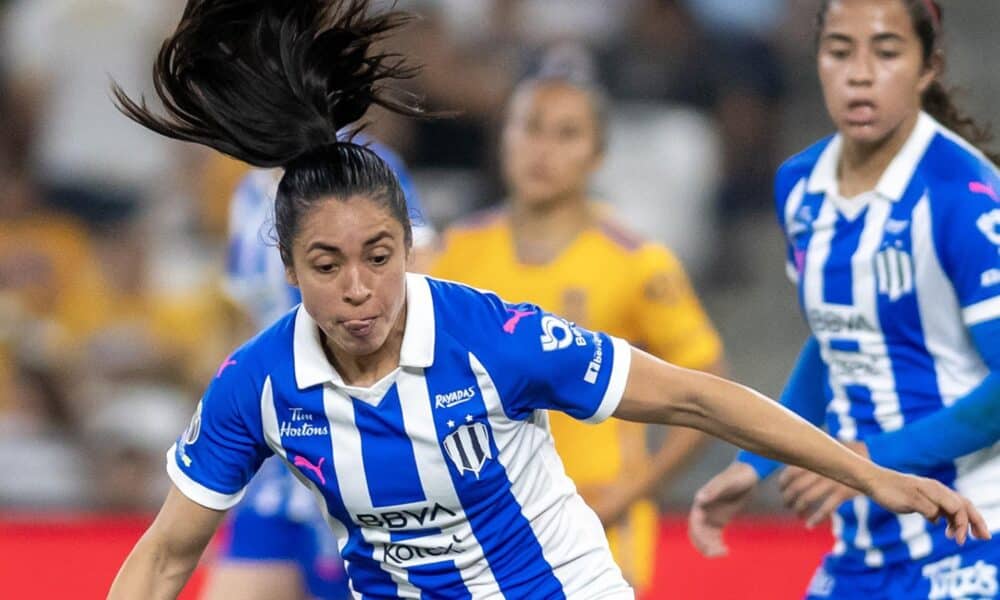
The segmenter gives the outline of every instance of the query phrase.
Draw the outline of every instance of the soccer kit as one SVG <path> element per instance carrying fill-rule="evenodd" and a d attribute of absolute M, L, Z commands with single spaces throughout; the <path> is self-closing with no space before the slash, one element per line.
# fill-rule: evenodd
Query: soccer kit
<path fill-rule="evenodd" d="M 698 301 L 677 259 L 664 247 L 641 240 L 602 214 L 594 225 L 581 233 L 557 258 L 547 264 L 533 265 L 521 263 L 516 256 L 510 223 L 504 211 L 493 211 L 477 215 L 450 229 L 444 236 L 444 249 L 430 269 L 432 275 L 495 291 L 508 300 L 533 302 L 584 327 L 610 333 L 675 364 L 702 370 L 721 359 L 722 344 Z M 644 468 L 648 460 L 643 425 L 613 419 L 593 427 L 556 412 L 551 415 L 551 426 L 556 445 L 568 473 L 577 486 L 612 485 Z M 629 581 L 642 589 L 651 581 L 657 530 L 657 510 L 652 502 L 640 501 L 628 513 L 622 525 L 607 531 L 614 555 Z"/>
<path fill-rule="evenodd" d="M 507 305 L 495 295 L 413 274 L 407 276 L 406 320 L 398 368 L 369 388 L 346 385 L 326 358 L 316 323 L 301 305 L 226 359 L 204 396 L 191 424 L 168 454 L 167 470 L 177 488 L 194 502 L 220 511 L 238 503 L 248 482 L 266 457 L 276 455 L 317 497 L 336 536 L 356 598 L 631 598 L 633 594 L 612 558 L 596 515 L 585 505 L 566 476 L 547 427 L 548 410 L 563 411 L 578 419 L 599 422 L 610 416 L 622 397 L 629 369 L 630 347 L 620 339 L 582 329 L 531 304 Z"/>
<path fill-rule="evenodd" d="M 830 434 L 842 440 L 869 440 L 874 460 L 877 440 L 949 407 L 977 389 L 1000 364 L 1000 179 L 993 164 L 958 136 L 922 112 L 913 131 L 872 192 L 849 199 L 839 196 L 836 173 L 842 141 L 839 136 L 826 139 L 787 162 L 779 171 L 777 181 L 778 216 L 788 243 L 788 274 L 797 285 L 800 302 L 826 369 L 820 394 L 826 406 L 825 422 Z M 810 598 L 869 598 L 991 599 L 997 597 L 998 542 L 973 542 L 961 548 L 945 537 L 945 523 L 929 524 L 919 514 L 895 515 L 863 497 L 844 503 L 832 519 L 836 543 L 810 587 Z M 934 477 L 965 495 L 979 508 L 993 531 L 1000 529 L 1000 446 L 992 446 L 935 466 L 920 474 Z M 905 448 L 898 451 L 919 453 L 921 448 Z"/>

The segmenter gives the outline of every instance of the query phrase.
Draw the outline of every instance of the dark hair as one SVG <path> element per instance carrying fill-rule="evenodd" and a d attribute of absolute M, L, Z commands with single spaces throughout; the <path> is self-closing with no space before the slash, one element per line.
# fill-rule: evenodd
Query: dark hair
<path fill-rule="evenodd" d="M 952 100 L 952 91 L 946 88 L 940 80 L 936 79 L 922 95 L 922 108 L 946 127 L 954 131 L 980 150 L 994 163 L 1000 165 L 1000 154 L 989 152 L 986 147 L 994 139 L 988 127 L 980 127 L 973 118 L 961 112 Z M 942 10 L 936 0 L 901 0 L 910 15 L 914 28 L 921 43 L 924 62 L 929 65 L 935 52 L 941 51 L 941 26 L 943 15 Z M 817 43 L 824 27 L 827 13 L 832 0 L 821 0 L 817 20 Z"/>
<path fill-rule="evenodd" d="M 597 76 L 597 67 L 592 56 L 585 46 L 575 43 L 562 43 L 546 49 L 540 54 L 535 65 L 529 70 L 528 75 L 518 83 L 517 89 L 529 86 L 551 83 L 568 85 L 586 93 L 593 109 L 597 132 L 599 150 L 603 151 L 606 147 L 608 134 L 608 97 Z"/>
<path fill-rule="evenodd" d="M 283 262 L 291 264 L 291 247 L 303 214 L 322 198 L 363 195 L 387 207 L 404 228 L 408 248 L 413 239 L 404 195 L 390 167 L 370 149 L 337 138 L 344 127 L 357 123 L 373 103 L 409 117 L 424 115 L 413 96 L 385 86 L 385 81 L 413 78 L 418 69 L 408 66 L 400 54 L 371 52 L 373 45 L 410 20 L 410 15 L 397 11 L 369 14 L 369 0 L 188 0 L 180 24 L 160 49 L 152 72 L 156 93 L 165 108 L 165 117 L 152 113 L 143 96 L 137 104 L 115 83 L 112 88 L 118 109 L 143 126 L 171 138 L 203 144 L 257 167 L 285 167 L 275 203 L 275 227 Z"/>

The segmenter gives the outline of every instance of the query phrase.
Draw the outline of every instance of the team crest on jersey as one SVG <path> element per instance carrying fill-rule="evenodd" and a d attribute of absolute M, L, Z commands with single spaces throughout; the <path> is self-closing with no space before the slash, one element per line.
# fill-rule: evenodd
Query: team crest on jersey
<path fill-rule="evenodd" d="M 480 473 L 488 460 L 493 458 L 490 444 L 489 433 L 486 425 L 480 422 L 473 422 L 461 426 L 445 438 L 443 443 L 447 454 L 461 475 L 464 475 L 466 471 L 471 472 L 479 479 Z"/>
<path fill-rule="evenodd" d="M 903 296 L 912 292 L 914 288 L 913 262 L 910 254 L 898 247 L 900 244 L 882 249 L 875 258 L 879 294 L 888 296 L 891 301 L 895 301 Z"/>

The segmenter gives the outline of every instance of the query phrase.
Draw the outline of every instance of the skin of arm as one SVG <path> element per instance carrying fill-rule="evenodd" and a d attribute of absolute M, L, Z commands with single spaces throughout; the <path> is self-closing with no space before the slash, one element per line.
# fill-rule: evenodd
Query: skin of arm
<path fill-rule="evenodd" d="M 169 493 L 154 521 L 140 539 L 122 566 L 109 591 L 108 600 L 163 600 L 176 598 L 194 570 L 204 550 L 224 517 L 224 512 L 206 508 L 190 500 L 172 485 Z"/>
<path fill-rule="evenodd" d="M 659 486 L 677 476 L 699 453 L 710 438 L 705 433 L 688 427 L 672 427 L 658 450 L 650 457 L 646 455 L 646 425 L 637 426 L 635 435 L 625 435 L 623 441 L 623 455 L 627 461 L 642 460 L 642 465 L 631 466 L 616 483 L 609 485 L 583 487 L 579 490 L 589 505 L 595 510 L 605 527 L 613 525 L 622 519 L 633 504 L 654 494 Z M 724 363 L 720 360 L 706 368 L 705 372 L 721 376 L 725 371 Z"/>
<path fill-rule="evenodd" d="M 877 466 L 844 446 L 779 404 L 745 387 L 708 374 L 676 367 L 632 348 L 631 365 L 623 397 L 613 416 L 627 420 L 693 427 L 762 455 L 820 473 L 864 493 L 889 510 L 902 513 L 917 512 L 932 520 L 945 516 L 948 520 L 948 531 L 960 544 L 964 542 L 970 525 L 976 538 L 988 539 L 990 534 L 981 516 L 966 500 L 936 481 L 903 475 Z"/>
<path fill-rule="evenodd" d="M 213 567 L 202 596 L 202 600 L 229 600 L 235 598 L 243 600 L 304 600 L 306 596 L 298 567 L 293 562 L 265 561 L 239 562 L 231 561 Z"/>

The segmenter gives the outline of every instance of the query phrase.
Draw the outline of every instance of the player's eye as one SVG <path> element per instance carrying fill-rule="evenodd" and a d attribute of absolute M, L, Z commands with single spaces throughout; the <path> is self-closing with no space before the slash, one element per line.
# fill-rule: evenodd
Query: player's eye
<path fill-rule="evenodd" d="M 334 272 L 337 266 L 333 263 L 322 263 L 320 264 L 316 264 L 315 268 L 318 272 L 326 274 Z"/>
<path fill-rule="evenodd" d="M 385 254 L 377 254 L 371 256 L 370 260 L 373 264 L 377 266 L 381 266 L 387 263 L 391 256 L 387 253 Z"/>

